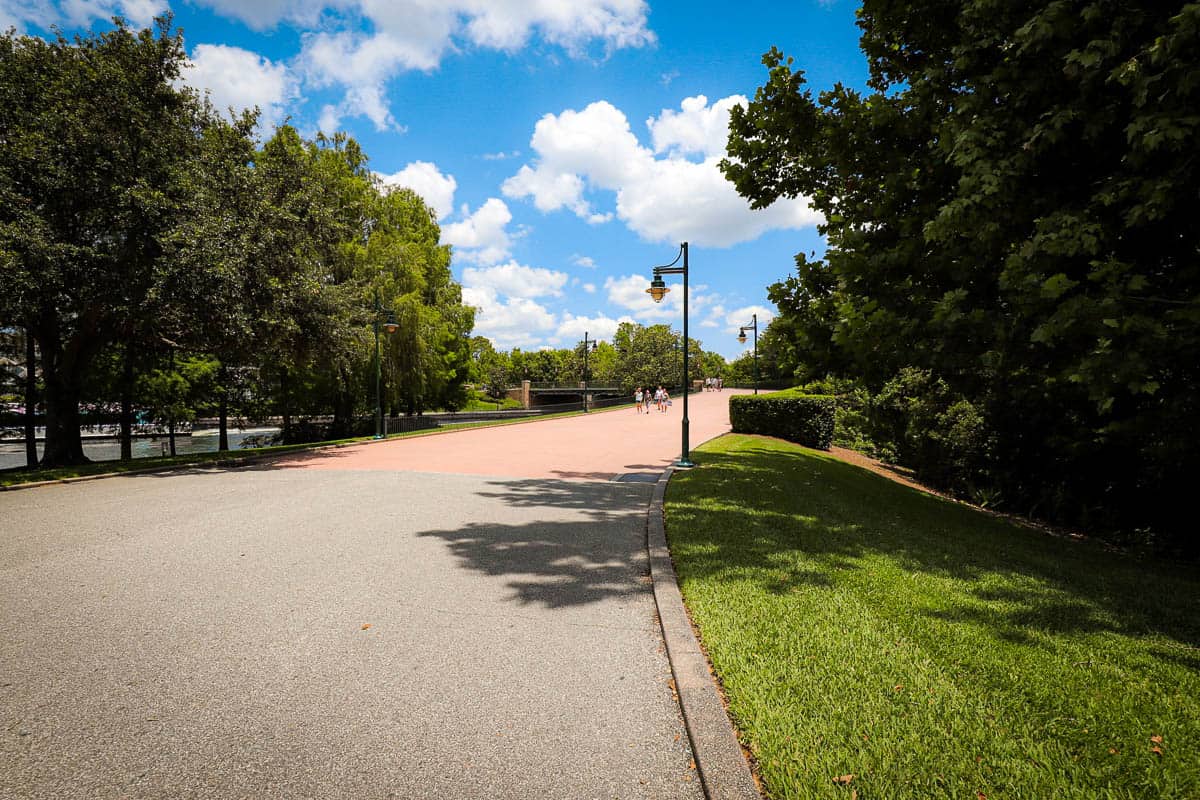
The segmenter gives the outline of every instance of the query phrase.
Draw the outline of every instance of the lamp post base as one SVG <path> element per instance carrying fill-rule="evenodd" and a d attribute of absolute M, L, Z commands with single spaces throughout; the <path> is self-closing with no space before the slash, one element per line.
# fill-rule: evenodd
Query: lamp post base
<path fill-rule="evenodd" d="M 682 458 L 673 462 L 673 466 L 681 468 L 690 468 L 695 466 L 695 463 L 687 459 Z"/>

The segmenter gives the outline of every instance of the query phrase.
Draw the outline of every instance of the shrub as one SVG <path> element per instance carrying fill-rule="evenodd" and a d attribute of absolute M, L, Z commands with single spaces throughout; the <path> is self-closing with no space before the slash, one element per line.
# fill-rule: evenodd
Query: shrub
<path fill-rule="evenodd" d="M 890 442 L 896 447 L 899 462 L 914 469 L 922 480 L 958 496 L 993 505 L 997 498 L 986 468 L 991 437 L 983 415 L 977 407 L 952 391 L 946 383 L 925 369 L 905 368 L 885 384 L 871 400 L 870 417 L 874 425 L 873 441 Z"/>
<path fill-rule="evenodd" d="M 835 399 L 827 395 L 809 395 L 793 390 L 761 395 L 739 395 L 730 398 L 730 416 L 733 432 L 760 434 L 776 437 L 814 448 L 828 450 L 831 445 L 834 431 Z"/>

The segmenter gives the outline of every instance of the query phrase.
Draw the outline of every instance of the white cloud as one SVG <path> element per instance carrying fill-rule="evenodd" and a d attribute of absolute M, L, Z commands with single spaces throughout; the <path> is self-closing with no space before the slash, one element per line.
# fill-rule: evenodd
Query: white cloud
<path fill-rule="evenodd" d="M 488 287 L 475 287 L 463 283 L 463 302 L 478 309 L 473 334 L 488 337 L 497 348 L 508 349 L 515 347 L 529 348 L 543 343 L 548 333 L 556 328 L 556 317 L 543 306 L 530 298 L 517 298 L 501 299 L 494 290 Z"/>
<path fill-rule="evenodd" d="M 344 101 L 324 109 L 321 126 L 329 132 L 345 116 L 367 116 L 380 130 L 394 126 L 391 110 L 382 100 L 386 81 L 405 70 L 434 71 L 448 52 L 473 47 L 510 51 L 523 47 L 534 37 L 577 56 L 585 54 L 593 43 L 601 45 L 606 52 L 652 44 L 656 37 L 647 27 L 647 4 L 642 0 L 380 0 L 198 0 L 220 13 L 241 20 L 255 29 L 266 29 L 284 21 L 311 29 L 303 38 L 302 51 L 296 63 L 315 87 L 340 86 L 347 91 Z M 162 0 L 125 0 L 143 5 Z M 103 0 L 85 0 L 96 5 Z"/>
<path fill-rule="evenodd" d="M 728 122 L 731 108 L 736 105 L 747 106 L 748 102 L 744 96 L 734 95 L 721 99 L 708 107 L 706 95 L 699 95 L 683 99 L 680 112 L 665 108 L 658 118 L 651 117 L 646 121 L 656 153 L 699 154 L 706 158 L 714 156 L 724 157 L 728 134 Z"/>
<path fill-rule="evenodd" d="M 452 212 L 454 195 L 458 186 L 454 176 L 442 174 L 435 163 L 421 161 L 416 161 L 408 164 L 401 170 L 390 175 L 379 175 L 381 182 L 388 187 L 404 187 L 412 189 L 433 209 L 438 219 L 442 220 Z"/>
<path fill-rule="evenodd" d="M 55 26 L 89 28 L 94 21 L 109 21 L 114 16 L 122 16 L 134 26 L 143 27 L 150 25 L 154 17 L 168 11 L 167 0 L 66 0 L 57 4 L 51 0 L 0 0 L 0 33 L 6 32 L 10 27 L 15 28 L 19 34 L 24 33 L 30 24 L 45 29 Z"/>
<path fill-rule="evenodd" d="M 59 18 L 50 0 L 0 0 L 0 31 L 7 31 L 10 27 L 15 28 L 19 35 L 26 30 L 26 23 L 32 23 L 40 27 L 47 28 L 57 22 Z"/>
<path fill-rule="evenodd" d="M 506 264 L 483 268 L 466 268 L 463 272 L 463 284 L 492 291 L 493 293 L 519 298 L 532 298 L 546 295 L 553 296 L 561 296 L 569 276 L 562 272 L 520 265 L 513 260 Z"/>
<path fill-rule="evenodd" d="M 718 302 L 709 308 L 707 315 L 700 323 L 700 326 L 706 328 L 721 328 L 725 323 L 724 318 L 727 313 L 726 308 Z"/>
<path fill-rule="evenodd" d="M 685 99 L 679 113 L 666 109 L 660 117 L 647 120 L 657 150 L 666 151 L 662 156 L 638 143 L 624 114 L 606 101 L 593 102 L 581 111 L 567 110 L 558 115 L 546 114 L 536 125 L 530 144 L 537 157 L 532 165 L 526 164 L 501 186 L 506 197 L 531 198 L 538 210 L 549 212 L 565 208 L 591 223 L 605 221 L 610 214 L 594 211 L 587 192 L 601 190 L 616 193 L 616 216 L 645 241 L 672 242 L 687 240 L 698 245 L 723 247 L 751 240 L 772 229 L 792 229 L 816 225 L 821 217 L 802 199 L 778 201 L 765 210 L 752 210 L 717 168 L 724 142 L 721 132 L 727 126 L 730 107 L 746 99 L 733 95 L 709 106 L 704 96 Z M 702 153 L 703 161 L 688 161 L 685 154 Z M 689 123 L 697 126 L 694 132 L 686 130 Z"/>
<path fill-rule="evenodd" d="M 490 198 L 472 214 L 466 204 L 462 208 L 462 220 L 442 227 L 442 241 L 456 247 L 458 256 L 469 263 L 480 264 L 494 264 L 509 256 L 511 245 L 511 237 L 506 228 L 512 217 L 507 205 L 497 198 Z"/>
<path fill-rule="evenodd" d="M 319 4 L 298 2 L 294 0 L 254 0 L 250 3 L 243 0 L 203 0 L 202 4 L 208 6 L 222 15 L 239 19 L 254 29 L 262 30 L 273 26 L 284 18 L 288 18 L 294 21 L 311 23 L 315 21 L 314 14 L 319 12 Z"/>
<path fill-rule="evenodd" d="M 581 288 L 586 292 L 590 294 L 594 294 L 597 290 L 596 284 L 592 283 L 584 283 Z"/>
<path fill-rule="evenodd" d="M 516 150 L 505 152 L 487 153 L 480 156 L 485 160 L 491 161 L 498 160 L 504 160 L 512 158 L 517 158 L 521 155 L 521 151 Z"/>
<path fill-rule="evenodd" d="M 646 27 L 646 3 L 642 0 L 541 0 L 537 3 L 526 0 L 489 0 L 485 2 L 460 1 L 449 4 L 462 9 L 466 19 L 465 36 L 476 45 L 509 51 L 521 47 L 536 29 L 547 42 L 561 46 L 570 52 L 577 53 L 590 41 L 600 41 L 609 49 L 636 47 L 652 43 L 655 37 Z"/>
<path fill-rule="evenodd" d="M 757 323 L 760 337 L 768 325 L 776 316 L 775 310 L 759 305 L 752 305 L 735 309 L 725 315 L 726 331 L 736 336 L 741 326 L 750 324 L 754 315 L 757 315 Z M 747 331 L 747 336 L 752 337 L 752 331 Z"/>
<path fill-rule="evenodd" d="M 558 326 L 556 334 L 560 341 L 567 341 L 566 347 L 571 347 L 575 341 L 581 342 L 585 333 L 589 334 L 589 340 L 606 340 L 611 341 L 620 323 L 634 321 L 630 316 L 623 316 L 617 320 L 602 314 L 595 317 L 577 316 L 567 313 L 563 317 Z"/>
<path fill-rule="evenodd" d="M 645 275 L 629 275 L 621 277 L 608 277 L 604 284 L 609 302 L 635 313 L 637 319 L 659 321 L 681 317 L 682 309 L 682 283 L 667 283 L 669 291 L 660 303 L 655 303 L 652 297 L 646 292 L 650 284 L 650 278 Z"/>
<path fill-rule="evenodd" d="M 221 45 L 199 44 L 193 48 L 190 60 L 191 64 L 183 70 L 182 80 L 197 89 L 208 91 L 215 106 L 222 110 L 232 107 L 236 111 L 256 107 L 261 110 L 260 125 L 267 130 L 281 123 L 285 117 L 284 104 L 298 95 L 298 81 L 285 65 L 274 63 L 259 54 L 236 47 Z"/>
<path fill-rule="evenodd" d="M 592 269 L 596 268 L 596 263 L 591 257 L 579 255 L 573 255 L 571 258 L 571 262 L 577 266 Z"/>
<path fill-rule="evenodd" d="M 150 25 L 155 17 L 168 11 L 168 3 L 164 0 L 65 0 L 61 5 L 61 12 L 70 26 L 88 27 L 93 20 L 108 20 L 117 15 L 123 16 L 133 25 L 140 28 Z"/>

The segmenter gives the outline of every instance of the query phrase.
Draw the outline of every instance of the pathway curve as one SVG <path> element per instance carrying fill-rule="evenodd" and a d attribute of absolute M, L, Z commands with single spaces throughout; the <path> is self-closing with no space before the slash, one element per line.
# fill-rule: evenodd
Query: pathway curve
<path fill-rule="evenodd" d="M 281 466 L 315 469 L 384 470 L 414 470 L 465 474 L 595 480 L 608 480 L 626 473 L 652 473 L 655 477 L 679 456 L 682 448 L 681 423 L 682 401 L 676 398 L 667 412 L 638 413 L 631 408 L 601 411 L 584 415 L 496 427 L 447 432 L 440 435 L 373 442 L 367 445 L 306 453 L 274 463 Z M 689 397 L 689 441 L 694 446 L 729 431 L 728 398 L 738 391 L 700 392 Z"/>
<path fill-rule="evenodd" d="M 679 402 L 666 415 L 639 416 L 630 410 L 344 448 L 250 467 L 125 476 L 0 493 L 0 798 L 62 798 L 701 798 L 701 792 L 671 681 L 648 576 L 644 520 L 652 484 L 609 481 L 616 474 L 657 471 L 679 454 Z M 692 443 L 723 432 L 729 392 L 692 397 Z"/>

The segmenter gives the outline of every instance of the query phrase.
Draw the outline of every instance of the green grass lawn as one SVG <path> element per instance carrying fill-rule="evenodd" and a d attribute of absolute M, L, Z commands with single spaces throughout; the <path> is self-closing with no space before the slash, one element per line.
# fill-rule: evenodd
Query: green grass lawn
<path fill-rule="evenodd" d="M 1200 798 L 1200 573 L 1195 569 L 1120 556 L 1096 545 L 1027 529 L 906 487 L 821 453 L 772 439 L 730 434 L 696 450 L 699 468 L 673 477 L 666 499 L 667 534 L 686 601 L 729 699 L 730 710 L 772 798 L 1081 798 Z"/>

